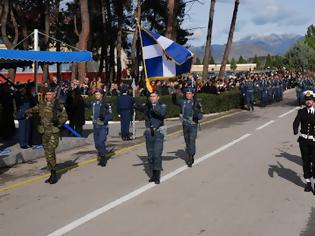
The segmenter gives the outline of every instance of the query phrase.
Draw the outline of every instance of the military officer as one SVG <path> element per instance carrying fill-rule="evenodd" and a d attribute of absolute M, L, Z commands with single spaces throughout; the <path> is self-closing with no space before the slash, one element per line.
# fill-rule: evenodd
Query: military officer
<path fill-rule="evenodd" d="M 160 176 L 162 169 L 162 160 L 161 156 L 163 151 L 163 145 L 165 134 L 165 130 L 164 121 L 166 114 L 166 105 L 159 101 L 159 95 L 157 91 L 153 91 L 150 95 L 146 104 L 142 105 L 135 103 L 135 108 L 139 111 L 144 113 L 145 124 L 146 128 L 144 134 L 146 141 L 146 146 L 150 168 L 152 171 L 152 176 L 149 180 L 149 182 L 155 182 L 155 184 L 160 184 Z"/>
<path fill-rule="evenodd" d="M 128 95 L 127 90 L 128 92 L 128 87 L 126 86 L 122 86 L 121 89 L 122 95 L 118 96 L 117 103 L 117 111 L 120 116 L 121 124 L 121 134 L 122 140 L 131 140 L 130 138 L 129 129 L 133 114 L 133 108 L 134 100 L 132 96 Z"/>
<path fill-rule="evenodd" d="M 47 166 L 51 173 L 50 177 L 45 181 L 46 183 L 55 184 L 58 180 L 56 172 L 56 156 L 55 151 L 59 143 L 60 129 L 67 120 L 68 118 L 64 107 L 55 97 L 56 95 L 54 87 L 49 87 L 45 95 L 45 100 L 38 105 L 28 110 L 28 112 L 35 113 L 39 113 L 40 120 L 40 124 L 38 128 L 39 133 L 42 135 L 42 139 L 45 155 L 47 162 Z"/>
<path fill-rule="evenodd" d="M 245 82 L 246 98 L 247 106 L 247 110 L 252 110 L 253 112 L 254 108 L 254 92 L 255 86 L 253 81 L 252 78 L 250 78 Z"/>
<path fill-rule="evenodd" d="M 298 140 L 302 158 L 303 162 L 303 172 L 306 183 L 304 191 L 308 192 L 312 191 L 311 178 L 315 178 L 315 115 L 315 111 L 313 106 L 314 104 L 314 95 L 312 91 L 306 91 L 304 98 L 306 106 L 298 111 L 297 115 L 293 123 L 293 127 L 294 135 L 297 135 L 299 126 L 301 127 L 299 136 Z"/>
<path fill-rule="evenodd" d="M 107 163 L 108 158 L 106 156 L 106 143 L 108 132 L 108 122 L 113 119 L 112 118 L 111 110 L 109 105 L 108 105 L 103 97 L 103 90 L 101 89 L 97 89 L 94 94 L 95 96 L 95 101 L 86 104 L 86 106 L 92 110 L 93 131 L 93 135 L 96 149 L 98 154 L 98 159 L 99 163 L 97 164 L 101 166 L 101 167 L 105 167 Z"/>
<path fill-rule="evenodd" d="M 174 104 L 180 106 L 181 110 L 180 118 L 181 118 L 183 128 L 183 132 L 186 145 L 186 152 L 188 156 L 186 163 L 190 168 L 194 162 L 194 158 L 196 151 L 196 143 L 198 124 L 199 120 L 201 120 L 203 116 L 201 104 L 197 100 L 195 96 L 195 89 L 192 87 L 188 87 L 184 89 L 185 99 L 176 99 L 176 93 L 172 93 L 172 100 Z"/>
<path fill-rule="evenodd" d="M 241 109 L 245 109 L 245 104 L 246 94 L 246 90 L 244 81 L 242 80 L 240 83 L 239 90 L 240 88 L 240 105 Z"/>

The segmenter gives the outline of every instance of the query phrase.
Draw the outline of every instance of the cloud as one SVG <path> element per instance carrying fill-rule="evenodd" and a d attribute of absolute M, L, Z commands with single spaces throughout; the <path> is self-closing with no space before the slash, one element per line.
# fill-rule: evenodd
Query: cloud
<path fill-rule="evenodd" d="M 262 2 L 261 2 L 257 4 L 250 6 L 251 9 L 255 14 L 252 19 L 254 24 L 260 26 L 268 24 L 274 24 L 278 26 L 293 25 L 297 26 L 298 25 L 303 25 L 308 21 L 312 18 L 311 17 L 302 15 L 294 9 L 290 9 L 285 6 L 278 1 L 272 0 L 266 0 L 263 5 Z"/>

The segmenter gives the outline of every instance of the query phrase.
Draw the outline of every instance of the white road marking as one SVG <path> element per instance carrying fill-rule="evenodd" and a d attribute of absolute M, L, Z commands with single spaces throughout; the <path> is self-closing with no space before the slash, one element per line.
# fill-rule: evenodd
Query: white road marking
<path fill-rule="evenodd" d="M 256 129 L 256 130 L 260 130 L 266 127 L 275 122 L 276 121 L 272 120 L 263 125 L 257 128 Z"/>
<path fill-rule="evenodd" d="M 283 114 L 278 116 L 278 118 L 282 118 L 295 111 L 301 107 L 294 107 L 296 108 L 292 109 L 289 111 Z"/>
<path fill-rule="evenodd" d="M 134 198 L 156 186 L 158 186 L 153 183 L 149 183 L 139 188 L 134 191 L 127 194 L 107 204 L 102 207 L 95 210 L 76 220 L 49 234 L 48 236 L 58 236 L 63 235 L 73 230 L 83 224 L 97 217 L 102 214 L 103 214 L 116 207 Z M 239 138 L 230 142 L 230 143 L 226 144 L 196 160 L 194 164 L 198 164 L 225 150 L 245 139 L 252 135 L 250 134 L 245 134 Z M 167 174 L 161 178 L 161 182 L 164 182 L 174 177 L 189 168 L 187 166 L 183 166 Z"/>

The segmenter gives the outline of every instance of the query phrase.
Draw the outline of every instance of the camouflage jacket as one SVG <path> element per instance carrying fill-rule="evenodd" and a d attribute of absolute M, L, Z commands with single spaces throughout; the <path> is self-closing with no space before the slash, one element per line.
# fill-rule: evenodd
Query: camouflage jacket
<path fill-rule="evenodd" d="M 64 106 L 57 101 L 55 100 L 56 101 L 49 102 L 45 101 L 40 103 L 36 106 L 28 110 L 28 112 L 35 113 L 39 113 L 40 119 L 40 124 L 39 129 L 38 127 L 40 133 L 52 132 L 55 133 L 59 132 L 59 130 L 68 119 L 66 111 Z"/>

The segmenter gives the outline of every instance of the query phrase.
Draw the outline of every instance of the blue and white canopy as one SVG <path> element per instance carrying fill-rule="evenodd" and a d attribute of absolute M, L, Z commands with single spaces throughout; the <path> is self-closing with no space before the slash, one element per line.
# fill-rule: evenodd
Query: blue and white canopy
<path fill-rule="evenodd" d="M 192 63 L 193 53 L 184 47 L 173 41 L 154 32 L 149 31 L 141 28 L 141 37 L 143 53 L 143 57 L 145 64 L 146 73 L 148 79 L 157 79 L 170 78 L 187 73 L 190 73 Z"/>

